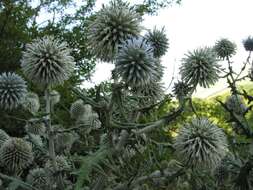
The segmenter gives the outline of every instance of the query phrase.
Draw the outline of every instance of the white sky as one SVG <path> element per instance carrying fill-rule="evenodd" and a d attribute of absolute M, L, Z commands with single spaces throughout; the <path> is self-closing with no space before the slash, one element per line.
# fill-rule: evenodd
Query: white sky
<path fill-rule="evenodd" d="M 242 44 L 242 40 L 253 34 L 252 12 L 253 8 L 253 0 L 182 0 L 181 5 L 174 5 L 166 9 L 159 11 L 158 16 L 146 16 L 143 24 L 146 28 L 151 29 L 155 26 L 162 27 L 164 25 L 170 42 L 170 47 L 166 55 L 162 58 L 162 63 L 166 68 L 165 76 L 163 80 L 166 88 L 169 84 L 173 75 L 173 70 L 175 70 L 174 76 L 176 80 L 179 79 L 178 68 L 180 65 L 180 61 L 184 56 L 185 53 L 199 47 L 207 46 L 211 46 L 220 38 L 224 37 L 229 39 L 237 44 L 237 54 L 233 60 L 235 61 L 234 66 L 238 70 L 246 58 L 247 54 L 244 50 Z M 110 71 L 113 67 L 113 65 L 105 63 L 98 63 L 96 69 L 94 76 L 92 77 L 93 85 L 110 78 Z M 210 89 L 198 89 L 197 96 L 201 97 L 205 97 L 220 90 L 224 89 L 225 85 L 222 81 Z M 103 3 L 107 4 L 108 0 L 97 0 L 96 9 L 99 9 Z M 86 82 L 84 85 L 87 87 L 92 86 L 92 84 Z M 138 2 L 138 0 L 129 0 L 129 2 Z"/>

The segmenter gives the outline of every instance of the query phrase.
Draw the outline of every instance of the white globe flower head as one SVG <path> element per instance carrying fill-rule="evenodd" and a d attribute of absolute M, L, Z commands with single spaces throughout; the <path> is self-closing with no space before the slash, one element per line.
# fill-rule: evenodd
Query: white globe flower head
<path fill-rule="evenodd" d="M 17 108 L 22 102 L 24 98 L 27 93 L 27 87 L 26 83 L 23 79 L 23 78 L 18 75 L 14 73 L 2 73 L 0 76 L 0 107 L 5 110 L 11 110 Z"/>
<path fill-rule="evenodd" d="M 23 72 L 27 77 L 27 78 L 33 82 L 43 86 L 49 86 L 61 84 L 70 77 L 74 69 L 75 64 L 74 59 L 71 55 L 71 49 L 68 48 L 67 43 L 61 42 L 57 39 L 56 39 L 51 36 L 47 36 L 40 39 L 35 40 L 26 46 L 26 50 L 23 52 L 23 56 L 21 61 L 21 65 Z"/>
<path fill-rule="evenodd" d="M 147 33 L 145 36 L 145 39 L 150 43 L 153 48 L 154 57 L 156 57 L 158 58 L 164 55 L 167 51 L 169 45 L 168 40 L 168 38 L 166 36 L 164 27 L 160 30 L 156 28 L 155 28 Z"/>
<path fill-rule="evenodd" d="M 206 118 L 195 118 L 190 122 L 181 127 L 178 135 L 174 144 L 177 152 L 179 156 L 184 162 L 184 163 L 193 168 L 195 167 L 204 168 L 215 168 L 226 154 L 228 150 L 228 146 L 227 142 L 226 137 L 222 129 L 218 127 Z"/>
<path fill-rule="evenodd" d="M 128 86 L 133 87 L 137 87 L 149 85 L 152 81 L 153 82 L 159 81 L 161 73 L 162 72 L 160 68 L 161 66 L 158 59 L 154 58 L 153 54 L 153 50 L 151 46 L 142 38 L 133 38 L 133 39 L 126 41 L 121 47 L 117 56 L 116 60 L 114 73 L 116 77 L 121 78 Z"/>
<path fill-rule="evenodd" d="M 123 42 L 131 37 L 137 37 L 141 31 L 142 27 L 140 26 L 141 20 L 141 16 L 132 8 L 128 4 L 118 0 L 112 0 L 109 5 L 103 6 L 101 10 L 97 12 L 95 16 L 95 20 L 92 21 L 88 27 L 88 44 L 93 54 L 94 54 L 103 61 L 113 61 L 118 50 L 119 45 Z"/>
<path fill-rule="evenodd" d="M 200 48 L 188 53 L 185 58 L 182 59 L 182 65 L 180 68 L 180 72 L 183 81 L 188 83 L 190 85 L 194 85 L 198 84 L 202 87 L 207 88 L 214 84 L 219 80 L 220 66 L 218 63 L 217 54 L 212 50 L 214 49 L 206 47 L 204 48 Z"/>

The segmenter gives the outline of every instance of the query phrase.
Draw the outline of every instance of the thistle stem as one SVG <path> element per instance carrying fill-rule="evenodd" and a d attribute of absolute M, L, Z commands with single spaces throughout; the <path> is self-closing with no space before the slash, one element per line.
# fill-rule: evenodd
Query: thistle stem
<path fill-rule="evenodd" d="M 57 168 L 56 157 L 54 143 L 54 135 L 55 137 L 54 131 L 51 125 L 51 114 L 52 110 L 51 109 L 50 92 L 50 88 L 46 88 L 45 92 L 46 106 L 46 123 L 45 121 L 48 134 L 49 144 L 49 156 L 52 162 L 53 170 L 54 173 L 57 172 Z M 59 178 L 59 186 L 62 188 L 60 189 L 64 189 L 64 187 L 62 177 L 60 173 Z"/>

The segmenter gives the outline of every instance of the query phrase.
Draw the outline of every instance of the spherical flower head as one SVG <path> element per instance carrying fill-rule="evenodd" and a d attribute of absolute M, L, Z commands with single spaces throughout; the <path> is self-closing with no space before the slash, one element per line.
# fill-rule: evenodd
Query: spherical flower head
<path fill-rule="evenodd" d="M 218 165 L 221 160 L 226 154 L 228 145 L 227 142 L 226 137 L 222 129 L 218 127 L 206 118 L 201 118 L 197 119 L 195 118 L 190 122 L 181 127 L 178 135 L 175 142 L 175 147 L 178 154 L 186 164 L 194 168 L 194 167 L 213 168 Z"/>
<path fill-rule="evenodd" d="M 228 97 L 226 101 L 226 104 L 228 108 L 229 109 L 234 112 L 234 113 L 239 115 L 243 115 L 247 109 L 246 105 L 245 105 L 241 96 L 237 95 L 232 95 Z"/>
<path fill-rule="evenodd" d="M 246 51 L 253 51 L 253 37 L 249 36 L 248 38 L 243 41 L 243 44 Z"/>
<path fill-rule="evenodd" d="M 50 185 L 50 179 L 48 173 L 42 168 L 35 168 L 37 169 L 30 170 L 30 171 L 27 177 L 26 181 L 29 185 L 30 184 L 34 187 L 40 189 L 48 189 Z"/>
<path fill-rule="evenodd" d="M 0 151 L 0 155 L 1 165 L 2 165 L 8 168 L 9 171 L 13 171 L 12 172 L 21 170 L 27 167 L 33 160 L 33 155 L 32 148 L 30 144 L 24 140 L 20 138 L 11 138 L 8 140 L 1 146 Z"/>
<path fill-rule="evenodd" d="M 156 58 L 153 57 L 153 49 L 144 39 L 140 38 L 135 38 L 130 40 L 129 40 L 122 45 L 116 59 L 115 75 L 123 80 L 128 86 L 133 87 L 137 87 L 149 85 L 152 82 L 158 81 L 160 77 L 159 62 Z"/>
<path fill-rule="evenodd" d="M 236 45 L 232 42 L 227 39 L 223 38 L 216 42 L 215 47 L 214 45 L 214 50 L 217 54 L 219 58 L 224 59 L 230 57 L 232 57 L 236 52 Z"/>
<path fill-rule="evenodd" d="M 87 38 L 88 42 L 88 46 L 91 50 L 93 54 L 94 54 L 103 61 L 111 61 L 115 58 L 115 54 L 117 53 L 119 45 L 123 42 L 131 37 L 136 37 L 140 32 L 142 28 L 140 25 L 141 21 L 141 16 L 132 8 L 128 4 L 121 1 L 112 0 L 109 5 L 103 6 L 101 10 L 95 15 L 95 20 L 92 21 L 88 27 L 88 34 Z"/>
<path fill-rule="evenodd" d="M 71 55 L 71 50 L 67 47 L 67 43 L 59 41 L 51 36 L 47 36 L 40 39 L 35 40 L 26 46 L 26 50 L 23 52 L 23 56 L 21 61 L 21 65 L 23 72 L 27 77 L 31 81 L 42 86 L 49 86 L 61 84 L 70 77 L 74 69 L 75 64 L 74 59 Z"/>
<path fill-rule="evenodd" d="M 78 118 L 84 114 L 85 112 L 85 107 L 83 102 L 84 101 L 80 99 L 78 100 L 73 103 L 72 104 L 70 110 L 71 118 L 77 119 Z"/>
<path fill-rule="evenodd" d="M 148 32 L 145 36 L 145 40 L 146 39 L 148 43 L 150 43 L 153 49 L 154 57 L 159 58 L 163 56 L 167 51 L 169 45 L 168 40 L 165 33 L 165 29 L 163 28 L 160 30 L 156 28 L 152 29 L 154 30 Z"/>
<path fill-rule="evenodd" d="M 40 105 L 39 98 L 37 94 L 32 92 L 29 92 L 24 98 L 23 103 L 22 101 L 22 106 L 31 113 L 34 114 L 38 112 L 39 111 Z"/>
<path fill-rule="evenodd" d="M 46 131 L 46 127 L 44 123 L 40 119 L 34 118 L 35 119 L 30 119 L 27 123 L 26 128 L 27 132 L 35 135 L 42 135 L 40 136 L 44 135 Z"/>
<path fill-rule="evenodd" d="M 4 130 L 0 129 L 0 148 L 4 143 L 5 141 L 9 140 L 10 137 L 9 136 Z"/>
<path fill-rule="evenodd" d="M 186 82 L 191 85 L 195 85 L 199 84 L 202 87 L 207 88 L 216 83 L 219 79 L 220 67 L 218 64 L 217 56 L 211 48 L 205 47 L 207 48 L 200 48 L 188 53 L 185 58 L 182 59 L 182 65 L 180 68 L 180 73 L 184 82 Z"/>
<path fill-rule="evenodd" d="M 14 73 L 2 73 L 0 76 L 0 107 L 5 110 L 11 110 L 17 108 L 22 102 L 27 92 L 27 87 L 26 83 L 23 79 L 23 78 L 18 75 Z"/>
<path fill-rule="evenodd" d="M 174 84 L 172 91 L 175 96 L 179 99 L 182 98 L 187 97 L 191 89 L 191 86 L 190 86 L 184 82 L 180 81 L 179 81 L 175 83 Z"/>

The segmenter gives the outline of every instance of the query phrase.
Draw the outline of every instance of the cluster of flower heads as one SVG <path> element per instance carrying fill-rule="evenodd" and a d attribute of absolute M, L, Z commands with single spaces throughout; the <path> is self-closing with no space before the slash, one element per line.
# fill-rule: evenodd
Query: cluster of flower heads
<path fill-rule="evenodd" d="M 228 145 L 227 142 L 226 137 L 222 129 L 218 127 L 206 118 L 195 118 L 190 122 L 181 127 L 178 135 L 175 141 L 175 147 L 178 154 L 183 161 L 188 165 L 192 167 L 205 167 L 212 168 L 216 166 L 226 154 Z"/>
<path fill-rule="evenodd" d="M 23 73 L 25 74 L 28 79 L 37 84 L 44 86 L 49 86 L 53 85 L 62 84 L 65 80 L 69 78 L 72 73 L 74 69 L 75 64 L 74 59 L 71 55 L 71 49 L 68 48 L 67 43 L 61 42 L 57 39 L 51 36 L 46 36 L 42 38 L 36 39 L 31 43 L 26 46 L 26 50 L 23 52 L 23 56 L 21 61 L 21 65 Z"/>
<path fill-rule="evenodd" d="M 5 110 L 11 110 L 17 108 L 22 102 L 27 93 L 27 87 L 26 83 L 23 79 L 23 78 L 18 75 L 14 73 L 2 73 L 0 76 L 0 107 Z"/>

